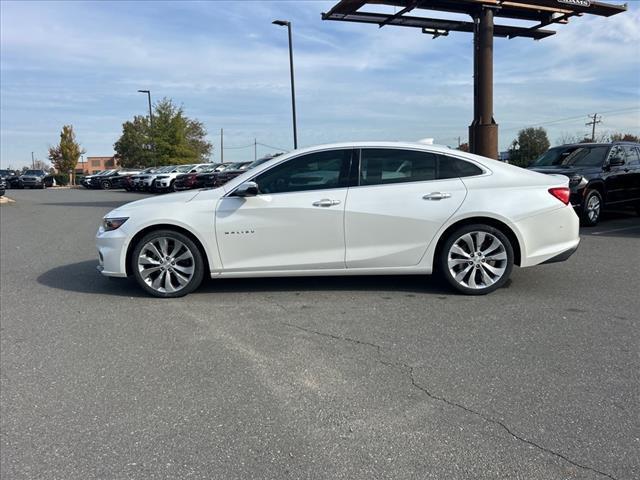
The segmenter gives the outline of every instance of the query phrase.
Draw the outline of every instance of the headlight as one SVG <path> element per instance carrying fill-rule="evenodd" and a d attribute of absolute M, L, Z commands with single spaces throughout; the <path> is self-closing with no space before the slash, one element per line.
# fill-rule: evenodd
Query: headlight
<path fill-rule="evenodd" d="M 102 224 L 104 231 L 110 231 L 118 229 L 121 226 L 128 220 L 128 216 L 123 218 L 104 218 L 103 220 L 103 224 Z"/>

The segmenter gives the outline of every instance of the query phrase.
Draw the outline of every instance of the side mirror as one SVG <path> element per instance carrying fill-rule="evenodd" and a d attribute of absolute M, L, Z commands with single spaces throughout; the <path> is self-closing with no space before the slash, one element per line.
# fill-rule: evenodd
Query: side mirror
<path fill-rule="evenodd" d="M 243 197 L 249 197 L 258 195 L 259 189 L 257 183 L 252 181 L 247 181 L 240 185 L 234 192 L 234 196 Z"/>
<path fill-rule="evenodd" d="M 609 164 L 611 166 L 621 166 L 625 164 L 625 160 L 621 157 L 619 156 L 615 156 L 610 159 Z"/>

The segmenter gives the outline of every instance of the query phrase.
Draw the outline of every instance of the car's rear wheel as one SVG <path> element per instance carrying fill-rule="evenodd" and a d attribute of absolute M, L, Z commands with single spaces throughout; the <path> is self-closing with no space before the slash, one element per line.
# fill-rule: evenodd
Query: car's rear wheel
<path fill-rule="evenodd" d="M 499 288 L 505 284 L 511 273 L 514 261 L 514 253 L 511 243 L 505 234 L 492 226 L 481 224 L 474 224 L 461 227 L 453 232 L 446 240 L 440 252 L 439 265 L 441 273 L 452 287 L 465 294 L 474 295 L 481 295 L 489 293 Z"/>
<path fill-rule="evenodd" d="M 603 205 L 602 197 L 599 191 L 591 188 L 587 193 L 584 199 L 582 210 L 581 219 L 584 226 L 595 226 L 599 222 Z"/>
<path fill-rule="evenodd" d="M 142 238 L 134 248 L 131 262 L 131 269 L 137 281 L 142 288 L 153 296 L 165 298 L 181 297 L 193 291 L 201 284 L 204 274 L 204 263 L 202 255 L 196 244 L 186 235 L 170 230 L 160 230 L 151 233 Z"/>

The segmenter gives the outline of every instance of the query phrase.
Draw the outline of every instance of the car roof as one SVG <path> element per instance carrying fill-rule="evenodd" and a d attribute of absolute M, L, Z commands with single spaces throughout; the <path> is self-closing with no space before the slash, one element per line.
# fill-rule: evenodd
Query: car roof
<path fill-rule="evenodd" d="M 629 141 L 617 141 L 613 142 L 596 142 L 574 143 L 561 145 L 556 147 L 551 148 L 576 147 L 585 147 L 604 146 L 623 145 L 627 145 L 640 146 L 640 143 L 633 142 Z"/>

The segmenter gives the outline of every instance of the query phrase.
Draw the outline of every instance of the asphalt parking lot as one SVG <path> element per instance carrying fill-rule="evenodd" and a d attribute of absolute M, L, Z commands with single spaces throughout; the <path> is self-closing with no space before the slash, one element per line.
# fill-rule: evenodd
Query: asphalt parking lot
<path fill-rule="evenodd" d="M 52 190 L 9 192 L 15 203 L 0 206 L 1 374 L 1 477 L 8 479 L 146 479 L 150 478 L 259 479 L 311 478 L 318 479 L 466 479 L 470 478 L 549 479 L 640 478 L 640 217 L 622 212 L 611 214 L 596 228 L 583 230 L 581 249 L 567 262 L 515 271 L 508 286 L 486 297 L 460 297 L 434 278 L 397 277 L 210 280 L 198 291 L 183 299 L 161 300 L 146 297 L 131 281 L 102 278 L 96 271 L 94 235 L 102 215 L 119 205 L 143 196 L 119 191 Z"/>

